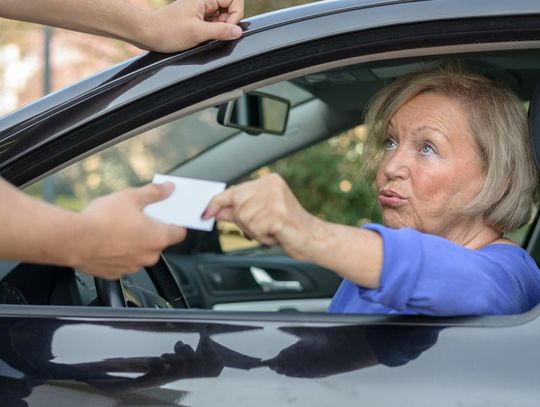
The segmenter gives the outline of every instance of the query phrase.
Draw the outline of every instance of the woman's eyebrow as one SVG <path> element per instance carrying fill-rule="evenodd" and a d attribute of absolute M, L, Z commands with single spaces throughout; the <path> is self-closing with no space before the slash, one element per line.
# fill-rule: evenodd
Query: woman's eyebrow
<path fill-rule="evenodd" d="M 425 130 L 430 130 L 436 132 L 440 134 L 446 138 L 449 143 L 450 141 L 450 139 L 448 135 L 444 132 L 438 128 L 428 125 L 423 125 L 419 127 L 412 133 L 415 134 L 419 133 Z"/>

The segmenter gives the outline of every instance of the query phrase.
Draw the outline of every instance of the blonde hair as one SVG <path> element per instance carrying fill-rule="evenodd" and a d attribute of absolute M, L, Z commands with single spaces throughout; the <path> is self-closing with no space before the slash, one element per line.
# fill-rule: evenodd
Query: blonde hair
<path fill-rule="evenodd" d="M 447 65 L 434 70 L 406 75 L 396 80 L 376 94 L 371 103 L 365 118 L 367 137 L 365 148 L 364 168 L 370 176 L 374 176 L 382 155 L 382 142 L 385 138 L 390 121 L 399 108 L 416 96 L 425 92 L 436 92 L 459 102 L 468 119 L 468 123 L 485 176 L 483 187 L 478 194 L 463 210 L 464 214 L 481 215 L 490 226 L 503 233 L 517 228 L 530 221 L 538 194 L 538 176 L 529 142 L 526 112 L 520 100 L 508 89 L 491 80 L 479 75 L 462 71 L 460 67 Z"/>

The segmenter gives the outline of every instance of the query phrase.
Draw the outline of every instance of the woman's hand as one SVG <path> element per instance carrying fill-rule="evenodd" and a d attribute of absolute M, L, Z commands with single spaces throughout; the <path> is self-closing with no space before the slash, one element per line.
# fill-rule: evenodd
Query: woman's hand
<path fill-rule="evenodd" d="M 213 198 L 203 215 L 203 219 L 214 218 L 219 221 L 228 221 L 235 222 L 242 230 L 247 238 L 254 239 L 266 245 L 280 245 L 293 258 L 304 258 L 306 246 L 312 241 L 312 231 L 316 226 L 318 220 L 304 209 L 298 201 L 284 180 L 278 174 L 272 174 L 259 179 L 233 186 Z"/>
<path fill-rule="evenodd" d="M 382 240 L 377 232 L 323 221 L 309 214 L 299 203 L 283 179 L 277 173 L 256 180 L 233 186 L 213 198 L 202 217 L 206 219 L 213 217 L 217 220 L 235 222 L 248 238 L 253 238 L 266 245 L 280 245 L 288 255 L 295 259 L 313 262 L 336 272 L 344 278 L 367 288 L 377 288 L 380 284 L 380 275 L 382 264 Z"/>

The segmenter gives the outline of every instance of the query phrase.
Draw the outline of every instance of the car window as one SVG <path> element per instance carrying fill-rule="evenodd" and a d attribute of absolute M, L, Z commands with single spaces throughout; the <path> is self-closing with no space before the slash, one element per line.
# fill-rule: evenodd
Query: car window
<path fill-rule="evenodd" d="M 212 106 L 151 129 L 87 157 L 29 187 L 27 191 L 37 196 L 50 196 L 55 204 L 78 210 L 84 208 L 92 199 L 128 186 L 137 186 L 151 181 L 155 173 L 165 173 L 226 181 L 230 184 L 256 178 L 276 171 L 283 177 L 304 207 L 311 213 L 325 220 L 358 227 L 366 223 L 381 223 L 381 216 L 371 182 L 361 170 L 365 135 L 362 120 L 363 110 L 375 92 L 395 77 L 433 64 L 432 60 L 416 62 L 407 61 L 389 64 L 360 64 L 307 75 L 251 90 L 287 98 L 291 105 L 287 131 L 284 135 L 252 134 L 219 123 L 219 106 Z M 313 264 L 308 264 L 288 258 L 278 247 L 267 248 L 244 238 L 237 226 L 220 221 L 211 233 L 194 232 L 184 242 L 166 251 L 166 258 L 182 287 L 189 303 L 195 308 L 252 311 L 325 311 L 341 280 L 335 273 Z M 526 233 L 526 227 L 508 235 L 519 244 Z M 147 281 L 137 280 L 132 285 L 155 291 Z"/>

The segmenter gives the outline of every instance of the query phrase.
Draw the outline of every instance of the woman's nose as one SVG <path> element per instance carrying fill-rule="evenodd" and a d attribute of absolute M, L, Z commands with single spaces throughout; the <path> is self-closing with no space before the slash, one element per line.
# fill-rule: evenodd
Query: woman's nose
<path fill-rule="evenodd" d="M 383 172 L 388 179 L 394 179 L 399 178 L 404 179 L 408 178 L 410 174 L 409 161 L 407 156 L 406 151 L 402 150 L 399 148 L 392 152 L 388 153 L 381 163 Z"/>

